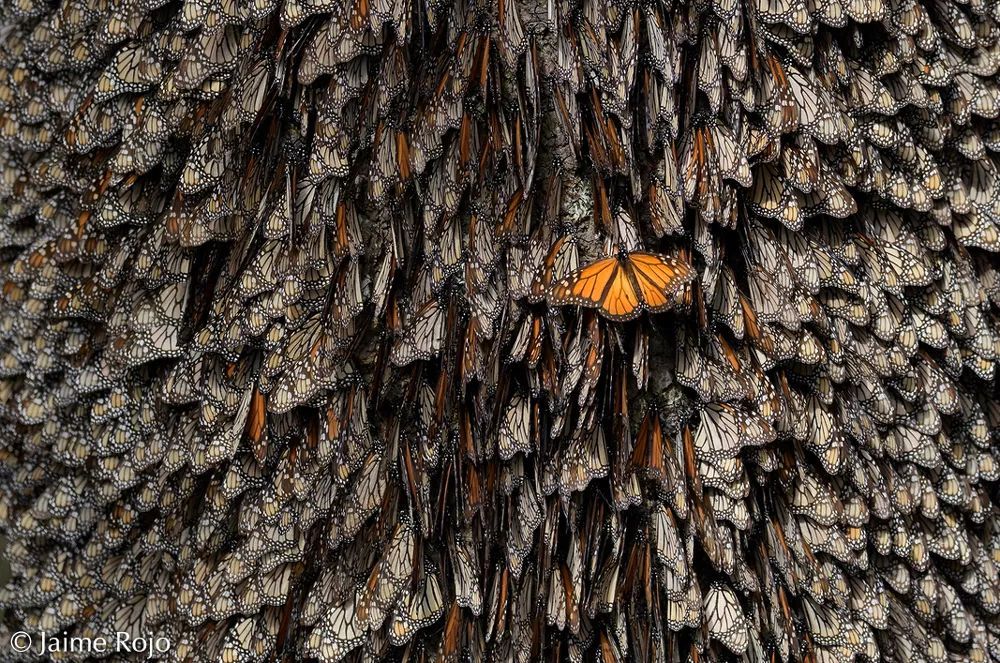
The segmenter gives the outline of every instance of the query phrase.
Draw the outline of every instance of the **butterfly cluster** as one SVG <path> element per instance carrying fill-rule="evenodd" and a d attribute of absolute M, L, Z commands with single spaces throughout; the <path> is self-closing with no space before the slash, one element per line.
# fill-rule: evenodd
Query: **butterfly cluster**
<path fill-rule="evenodd" d="M 976 0 L 0 0 L 0 527 L 12 578 L 0 592 L 0 644 L 17 630 L 93 638 L 117 632 L 172 642 L 166 660 L 214 663 L 377 661 L 752 661 L 1000 662 L 1000 180 L 1000 2 Z"/>

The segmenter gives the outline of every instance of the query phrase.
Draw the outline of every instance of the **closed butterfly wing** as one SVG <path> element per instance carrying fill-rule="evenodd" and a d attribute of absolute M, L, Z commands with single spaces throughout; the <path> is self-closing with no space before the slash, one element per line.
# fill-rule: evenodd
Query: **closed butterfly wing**
<path fill-rule="evenodd" d="M 404 645 L 411 640 L 419 629 L 423 629 L 437 621 L 444 614 L 444 606 L 442 594 L 437 574 L 428 572 L 424 576 L 422 582 L 418 583 L 417 588 L 407 599 L 399 604 L 394 614 L 389 632 L 389 638 L 393 645 L 398 646 Z"/>
<path fill-rule="evenodd" d="M 338 661 L 344 658 L 348 653 L 362 644 L 368 635 L 368 631 L 357 613 L 355 596 L 353 592 L 349 599 L 332 610 L 328 612 L 321 623 L 310 635 L 306 645 L 306 652 L 325 660 Z"/>
<path fill-rule="evenodd" d="M 438 304 L 436 300 L 432 300 L 423 306 L 415 315 L 394 346 L 391 355 L 392 362 L 398 366 L 404 366 L 416 360 L 427 360 L 437 355 L 443 347 L 446 330 L 446 311 Z"/>
<path fill-rule="evenodd" d="M 505 461 L 510 459 L 518 452 L 528 455 L 531 451 L 530 424 L 530 408 L 527 398 L 520 394 L 516 394 L 511 400 L 502 419 L 498 436 L 498 441 L 501 459 Z"/>
<path fill-rule="evenodd" d="M 745 652 L 749 643 L 746 619 L 735 593 L 729 586 L 716 582 L 711 585 L 703 600 L 704 619 L 711 637 L 720 642 L 733 652 L 739 654 Z"/>

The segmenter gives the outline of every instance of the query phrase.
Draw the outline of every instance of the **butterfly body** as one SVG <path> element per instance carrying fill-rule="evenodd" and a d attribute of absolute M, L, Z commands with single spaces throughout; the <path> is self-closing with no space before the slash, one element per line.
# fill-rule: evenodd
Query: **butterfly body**
<path fill-rule="evenodd" d="M 680 259 L 649 252 L 623 253 L 599 260 L 586 266 L 554 284 L 548 292 L 548 303 L 553 306 L 572 305 L 596 308 L 601 315 L 612 320 L 621 321 L 635 319 L 644 312 L 660 312 L 673 307 L 682 288 L 693 279 L 694 273 L 690 265 Z"/>

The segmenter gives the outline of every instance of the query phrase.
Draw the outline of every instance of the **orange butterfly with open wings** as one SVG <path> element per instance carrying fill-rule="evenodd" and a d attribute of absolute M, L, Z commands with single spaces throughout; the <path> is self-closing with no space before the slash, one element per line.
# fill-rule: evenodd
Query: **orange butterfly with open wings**
<path fill-rule="evenodd" d="M 646 252 L 631 252 L 603 259 L 586 266 L 552 285 L 549 291 L 548 300 L 551 305 L 579 305 L 597 309 L 600 314 L 610 319 L 619 321 L 635 319 L 644 311 L 656 312 L 671 308 L 676 302 L 678 293 L 684 285 L 693 280 L 694 274 L 689 264 L 677 258 Z"/>

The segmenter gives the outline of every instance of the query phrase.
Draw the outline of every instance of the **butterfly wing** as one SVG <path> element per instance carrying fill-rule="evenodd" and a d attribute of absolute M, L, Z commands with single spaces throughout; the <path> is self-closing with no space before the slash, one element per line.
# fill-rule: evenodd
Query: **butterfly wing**
<path fill-rule="evenodd" d="M 616 258 L 607 258 L 591 264 L 563 279 L 553 285 L 549 294 L 549 302 L 553 305 L 568 305 L 595 306 L 599 305 L 610 282 L 617 274 L 619 266 Z"/>
<path fill-rule="evenodd" d="M 529 302 L 536 303 L 542 301 L 545 297 L 546 291 L 554 280 L 561 278 L 574 271 L 577 267 L 578 258 L 575 242 L 571 241 L 567 242 L 567 236 L 562 236 L 554 243 L 546 256 L 541 260 L 534 277 L 528 297 Z"/>
<path fill-rule="evenodd" d="M 627 268 L 633 277 L 635 287 L 643 305 L 651 311 L 665 310 L 675 304 L 675 296 L 682 286 L 692 280 L 692 272 L 687 264 L 675 258 L 649 253 L 638 252 L 628 255 Z"/>
<path fill-rule="evenodd" d="M 711 637 L 719 641 L 732 651 L 736 653 L 742 653 L 746 650 L 748 643 L 747 624 L 738 600 L 732 589 L 721 583 L 713 583 L 704 598 L 704 610 L 705 618 Z"/>
<path fill-rule="evenodd" d="M 614 275 L 604 296 L 599 310 L 606 316 L 614 320 L 627 320 L 635 318 L 640 314 L 642 309 L 640 299 L 633 283 L 627 276 L 623 267 L 618 264 Z"/>
<path fill-rule="evenodd" d="M 413 320 L 405 330 L 394 346 L 390 358 L 395 365 L 402 367 L 416 360 L 426 360 L 438 355 L 444 343 L 446 316 L 446 312 L 435 300 L 431 300 L 416 313 Z"/>

